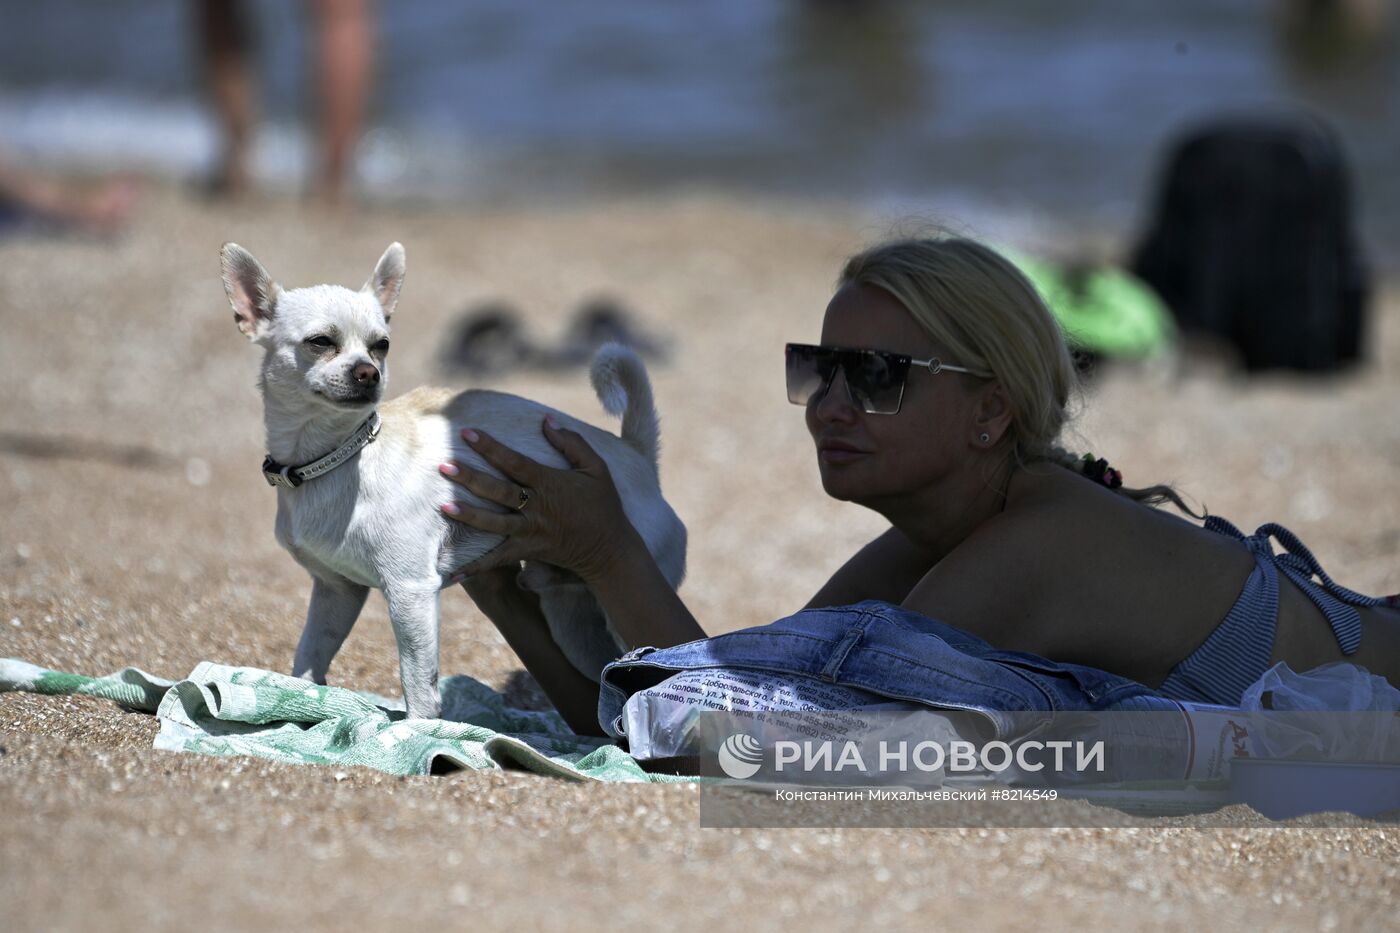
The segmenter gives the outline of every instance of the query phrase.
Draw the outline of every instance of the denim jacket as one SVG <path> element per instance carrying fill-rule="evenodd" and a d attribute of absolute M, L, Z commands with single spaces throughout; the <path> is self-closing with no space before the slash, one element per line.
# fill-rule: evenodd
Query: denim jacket
<path fill-rule="evenodd" d="M 613 736 L 619 735 L 618 720 L 629 695 L 656 685 L 677 671 L 710 668 L 739 668 L 808 676 L 894 698 L 944 709 L 960 709 L 982 714 L 998 736 L 1014 731 L 1010 714 L 1029 711 L 1080 711 L 1114 709 L 1177 709 L 1176 704 L 1134 680 L 1086 666 L 1057 662 L 1024 652 L 1000 650 L 974 635 L 902 607 L 874 600 L 846 606 L 804 610 L 776 622 L 663 649 L 644 647 L 630 651 L 604 669 L 600 689 L 599 722 Z"/>

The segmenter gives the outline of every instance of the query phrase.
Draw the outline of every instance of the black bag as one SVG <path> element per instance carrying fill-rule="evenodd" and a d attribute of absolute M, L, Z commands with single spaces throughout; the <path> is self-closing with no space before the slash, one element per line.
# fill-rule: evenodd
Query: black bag
<path fill-rule="evenodd" d="M 1159 291 L 1185 330 L 1202 330 L 1222 336 L 1239 350 L 1248 369 L 1286 368 L 1309 371 L 1327 371 L 1360 358 L 1370 278 L 1354 234 L 1348 172 L 1338 140 L 1326 126 L 1311 117 L 1226 119 L 1202 126 L 1178 144 L 1160 186 L 1154 218 L 1132 261 L 1133 271 Z"/>

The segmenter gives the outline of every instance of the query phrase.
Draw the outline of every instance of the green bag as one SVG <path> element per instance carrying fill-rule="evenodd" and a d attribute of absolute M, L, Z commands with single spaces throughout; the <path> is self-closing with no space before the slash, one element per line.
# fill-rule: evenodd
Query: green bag
<path fill-rule="evenodd" d="M 1071 346 L 1108 357 L 1141 358 L 1157 355 L 1171 345 L 1176 331 L 1174 320 L 1166 305 L 1151 287 L 1125 270 L 1110 266 L 1083 268 L 1065 267 L 1039 260 L 1015 256 L 1014 261 L 1039 291 L 1059 322 Z"/>

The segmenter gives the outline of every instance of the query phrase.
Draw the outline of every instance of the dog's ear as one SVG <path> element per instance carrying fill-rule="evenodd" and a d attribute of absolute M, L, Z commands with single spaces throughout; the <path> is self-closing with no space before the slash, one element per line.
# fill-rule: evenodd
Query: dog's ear
<path fill-rule="evenodd" d="M 387 322 L 393 315 L 406 272 L 405 253 L 403 246 L 398 241 L 390 244 L 379 260 L 371 277 L 363 286 L 362 291 L 373 295 L 379 303 Z"/>
<path fill-rule="evenodd" d="M 259 262 L 246 249 L 231 241 L 222 247 L 221 254 L 223 284 L 234 313 L 235 320 L 240 330 L 251 340 L 260 336 L 273 316 L 280 289 L 271 279 Z"/>

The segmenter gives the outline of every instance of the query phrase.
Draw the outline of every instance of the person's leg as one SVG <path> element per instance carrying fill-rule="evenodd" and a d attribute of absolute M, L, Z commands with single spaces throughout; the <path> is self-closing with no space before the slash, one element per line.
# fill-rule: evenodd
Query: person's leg
<path fill-rule="evenodd" d="M 321 161 L 316 186 L 317 195 L 329 202 L 339 201 L 344 195 L 347 174 L 365 108 L 372 54 L 372 31 L 367 0 L 311 0 L 315 17 L 319 70 Z"/>
<path fill-rule="evenodd" d="M 209 88 L 224 135 L 222 163 L 214 179 L 215 186 L 224 193 L 237 194 L 247 189 L 248 181 L 248 158 L 255 115 L 255 92 L 249 61 L 250 37 L 245 13 L 239 0 L 203 0 L 200 4 L 200 36 Z"/>

